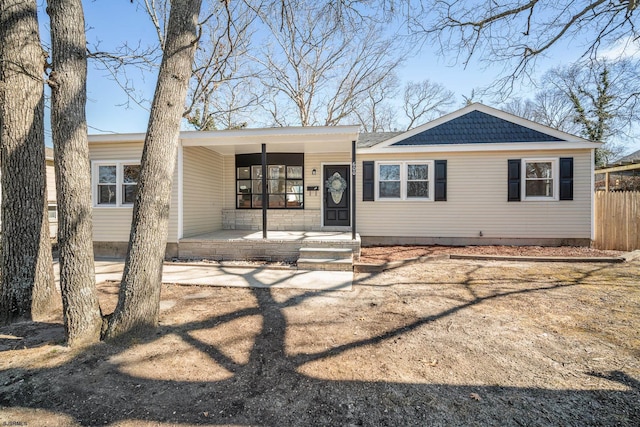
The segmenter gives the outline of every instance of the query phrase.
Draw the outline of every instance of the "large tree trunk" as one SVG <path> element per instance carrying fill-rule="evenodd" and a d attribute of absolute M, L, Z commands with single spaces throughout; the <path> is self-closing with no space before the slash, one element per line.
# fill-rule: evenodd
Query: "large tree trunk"
<path fill-rule="evenodd" d="M 9 322 L 20 319 L 37 319 L 45 314 L 56 301 L 55 296 L 46 194 L 46 173 L 43 118 L 43 76 L 46 57 L 40 44 L 35 0 L 0 0 L 0 140 L 2 184 L 2 236 L 0 321 Z"/>
<path fill-rule="evenodd" d="M 196 26 L 202 0 L 172 0 L 164 53 L 153 102 L 143 151 L 136 199 L 134 204 L 132 225 L 127 256 L 116 310 L 110 317 L 105 337 L 110 338 L 135 329 L 153 327 L 158 324 L 162 266 L 167 240 L 169 209 L 173 174 L 176 161 L 180 123 L 184 109 L 188 83 L 197 40 Z"/>
<path fill-rule="evenodd" d="M 56 184 L 59 216 L 58 231 L 60 274 L 65 331 L 69 345 L 80 345 L 99 341 L 102 327 L 102 318 L 96 290 L 92 240 L 91 177 L 85 109 L 87 64 L 85 26 L 81 0 L 49 0 L 47 11 L 51 18 L 52 66 L 49 82 L 52 95 L 51 121 L 55 155 Z"/>

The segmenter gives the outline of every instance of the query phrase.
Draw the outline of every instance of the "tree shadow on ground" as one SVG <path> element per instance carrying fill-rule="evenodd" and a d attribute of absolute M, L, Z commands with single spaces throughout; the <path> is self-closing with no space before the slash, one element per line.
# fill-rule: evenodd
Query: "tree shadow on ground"
<path fill-rule="evenodd" d="M 585 373 L 618 384 L 608 389 L 565 389 L 487 385 L 464 385 L 402 382 L 391 374 L 383 381 L 357 380 L 329 380 L 306 375 L 300 371 L 307 364 L 346 355 L 353 349 L 365 349 L 406 335 L 471 308 L 519 295 L 549 292 L 582 284 L 604 267 L 591 270 L 561 283 L 542 283 L 534 279 L 520 283 L 517 289 L 488 291 L 480 294 L 472 285 L 480 265 L 466 271 L 467 279 L 461 285 L 468 288 L 468 298 L 463 301 L 452 301 L 447 308 L 373 335 L 343 343 L 321 351 L 295 352 L 287 346 L 287 333 L 291 327 L 285 312 L 315 298 L 327 297 L 331 293 L 305 292 L 291 296 L 273 289 L 251 289 L 252 305 L 209 317 L 204 320 L 179 324 L 166 324 L 146 335 L 99 344 L 80 352 L 64 364 L 38 369 L 10 368 L 0 372 L 0 409 L 33 408 L 70 417 L 73 423 L 88 425 L 148 422 L 174 424 L 294 425 L 636 425 L 640 417 L 640 384 L 623 371 Z M 189 381 L 151 379 L 132 375 L 115 361 L 120 354 L 170 336 L 206 355 L 221 373 L 216 379 Z M 246 360 L 239 360 L 226 354 L 224 345 L 213 344 L 200 333 L 252 316 L 262 318 L 260 329 L 248 335 L 252 340 Z M 42 336 L 63 338 L 60 324 L 41 324 L 40 328 L 51 332 Z M 158 355 L 143 355 L 145 362 L 153 361 Z M 321 325 L 321 319 L 308 319 L 310 325 Z M 30 345 L 35 348 L 46 343 L 30 340 Z M 164 369 L 158 360 L 158 370 Z"/>

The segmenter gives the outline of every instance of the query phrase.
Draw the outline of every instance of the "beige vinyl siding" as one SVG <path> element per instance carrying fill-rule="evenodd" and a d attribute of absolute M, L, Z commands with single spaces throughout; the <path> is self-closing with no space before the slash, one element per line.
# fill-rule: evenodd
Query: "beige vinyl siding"
<path fill-rule="evenodd" d="M 363 236 L 450 237 L 479 237 L 480 233 L 488 238 L 591 238 L 591 159 L 590 150 L 570 151 L 493 152 L 487 153 L 460 153 L 369 155 L 363 154 L 358 156 L 358 173 L 357 200 L 358 232 Z M 362 202 L 362 161 L 376 161 L 399 160 L 447 160 L 447 202 L 401 201 L 384 201 Z M 507 202 L 507 159 L 554 158 L 574 157 L 574 201 L 531 201 Z"/>
<path fill-rule="evenodd" d="M 350 153 L 315 153 L 311 154 L 305 154 L 304 161 L 304 184 L 305 188 L 304 199 L 304 210 L 319 210 L 321 206 L 322 188 L 322 164 L 332 163 L 333 164 L 350 164 Z M 236 183 L 235 166 L 235 156 L 224 156 L 224 180 L 225 184 L 224 209 L 235 209 L 236 205 L 236 192 L 235 187 Z M 306 191 L 307 186 L 318 186 L 320 191 Z M 312 174 L 313 169 L 316 169 L 316 175 Z"/>
<path fill-rule="evenodd" d="M 236 209 L 236 180 L 235 157 L 234 155 L 223 156 L 223 205 L 223 209 Z"/>
<path fill-rule="evenodd" d="M 183 152 L 183 228 L 184 237 L 189 237 L 199 234 L 220 230 L 222 225 L 223 191 L 225 184 L 223 177 L 223 157 L 214 151 L 201 147 L 184 147 Z"/>
<path fill-rule="evenodd" d="M 132 216 L 132 207 L 97 207 L 94 202 L 93 213 L 93 233 L 94 241 L 101 242 L 127 242 L 129 238 Z M 106 142 L 95 143 L 90 143 L 90 161 L 139 161 L 141 157 L 143 142 L 118 143 Z M 174 171 L 169 219 L 168 242 L 173 243 L 178 242 L 178 189 L 177 166 Z"/>
<path fill-rule="evenodd" d="M 308 186 L 318 186 L 320 191 L 314 192 L 305 191 L 305 209 L 316 210 L 320 210 L 322 205 L 323 189 L 323 180 L 329 177 L 323 177 L 323 164 L 345 164 L 347 165 L 351 163 L 351 153 L 314 153 L 305 155 L 305 188 Z M 316 175 L 312 174 L 313 169 L 316 169 Z"/>

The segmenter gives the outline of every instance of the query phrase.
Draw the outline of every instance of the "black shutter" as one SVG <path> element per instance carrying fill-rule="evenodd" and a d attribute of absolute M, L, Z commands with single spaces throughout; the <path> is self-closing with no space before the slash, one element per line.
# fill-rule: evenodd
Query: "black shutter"
<path fill-rule="evenodd" d="M 573 158 L 560 158 L 560 189 L 559 200 L 573 200 Z"/>
<path fill-rule="evenodd" d="M 508 159 L 508 202 L 521 200 L 521 159 Z"/>
<path fill-rule="evenodd" d="M 435 192 L 434 201 L 447 201 L 447 160 L 435 160 Z"/>
<path fill-rule="evenodd" d="M 375 161 L 363 161 L 363 201 L 374 201 L 375 197 Z"/>

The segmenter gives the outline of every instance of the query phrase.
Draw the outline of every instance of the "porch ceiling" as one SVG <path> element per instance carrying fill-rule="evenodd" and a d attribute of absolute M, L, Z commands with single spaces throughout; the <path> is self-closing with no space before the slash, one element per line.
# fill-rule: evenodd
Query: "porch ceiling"
<path fill-rule="evenodd" d="M 261 151 L 261 144 L 266 144 L 267 152 L 298 152 L 311 153 L 334 152 L 351 152 L 351 141 L 357 141 L 359 126 L 332 126 L 330 127 L 298 127 L 255 129 L 232 130 L 205 132 L 181 132 L 181 142 L 184 147 L 197 146 L 206 147 L 224 155 L 255 153 Z"/>

